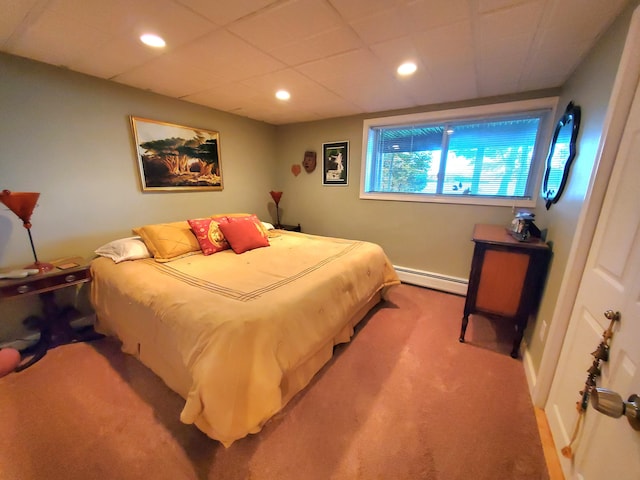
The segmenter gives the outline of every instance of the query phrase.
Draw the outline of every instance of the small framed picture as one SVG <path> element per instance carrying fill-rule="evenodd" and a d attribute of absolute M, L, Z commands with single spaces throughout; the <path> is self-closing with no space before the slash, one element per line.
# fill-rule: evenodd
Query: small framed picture
<path fill-rule="evenodd" d="M 341 142 L 322 143 L 323 161 L 323 185 L 333 185 L 344 186 L 348 185 L 349 153 L 349 141 L 339 141 Z"/>

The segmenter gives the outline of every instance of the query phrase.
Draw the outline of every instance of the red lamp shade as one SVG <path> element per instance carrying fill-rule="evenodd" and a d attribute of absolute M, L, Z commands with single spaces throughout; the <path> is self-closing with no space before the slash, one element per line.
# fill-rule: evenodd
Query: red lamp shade
<path fill-rule="evenodd" d="M 279 205 L 283 192 L 279 191 L 269 191 L 270 194 L 276 204 L 276 206 Z"/>
<path fill-rule="evenodd" d="M 30 268 L 37 269 L 42 272 L 54 269 L 53 264 L 38 261 L 30 230 L 32 226 L 30 220 L 32 214 L 41 193 L 31 192 L 12 192 L 8 190 L 3 190 L 0 194 L 0 201 L 6 206 L 23 221 L 23 225 L 27 230 L 35 262 L 24 268 Z"/>
<path fill-rule="evenodd" d="M 8 190 L 3 190 L 0 194 L 0 201 L 4 204 L 23 221 L 23 225 L 27 229 L 31 227 L 30 219 L 40 194 L 35 192 L 11 192 Z"/>

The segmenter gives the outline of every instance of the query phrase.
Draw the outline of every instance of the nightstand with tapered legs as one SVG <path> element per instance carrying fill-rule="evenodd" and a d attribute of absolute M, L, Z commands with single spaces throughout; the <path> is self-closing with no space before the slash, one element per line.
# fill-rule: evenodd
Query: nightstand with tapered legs
<path fill-rule="evenodd" d="M 44 357 L 48 350 L 61 345 L 82 341 L 88 341 L 103 337 L 93 331 L 91 327 L 78 331 L 74 330 L 70 324 L 71 319 L 70 310 L 59 306 L 56 301 L 55 294 L 59 290 L 91 281 L 91 276 L 89 262 L 81 258 L 73 257 L 54 262 L 55 269 L 16 279 L 0 279 L 0 301 L 30 296 L 38 294 L 41 303 L 42 317 L 30 318 L 40 332 L 39 340 L 33 345 L 24 350 L 22 362 L 15 371 L 22 371 L 35 363 Z"/>
<path fill-rule="evenodd" d="M 478 224 L 474 226 L 473 239 L 475 244 L 465 304 L 459 341 L 464 342 L 470 315 L 476 313 L 483 314 L 489 318 L 505 319 L 514 323 L 515 332 L 511 356 L 516 359 L 519 354 L 520 344 L 530 316 L 534 314 L 537 308 L 546 275 L 551 252 L 549 245 L 538 238 L 532 238 L 526 241 L 519 241 L 513 238 L 503 226 Z"/>

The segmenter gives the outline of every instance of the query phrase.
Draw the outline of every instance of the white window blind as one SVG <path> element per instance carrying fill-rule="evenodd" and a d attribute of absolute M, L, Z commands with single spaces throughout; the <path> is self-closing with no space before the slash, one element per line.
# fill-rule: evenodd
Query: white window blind
<path fill-rule="evenodd" d="M 365 125 L 365 141 L 361 197 L 424 201 L 434 199 L 465 199 L 465 203 L 484 203 L 483 199 L 503 201 L 507 204 L 534 200 L 537 193 L 540 167 L 546 151 L 542 141 L 547 137 L 552 107 L 513 112 L 503 112 L 468 118 L 448 118 L 444 121 L 416 121 L 409 123 L 393 124 L 393 117 L 387 125 L 383 119 L 376 119 L 376 125 Z"/>

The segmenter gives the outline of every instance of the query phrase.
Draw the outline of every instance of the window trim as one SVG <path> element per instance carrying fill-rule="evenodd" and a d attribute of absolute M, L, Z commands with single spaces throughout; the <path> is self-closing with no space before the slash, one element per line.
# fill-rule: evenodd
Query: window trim
<path fill-rule="evenodd" d="M 363 123 L 363 137 L 361 163 L 360 188 L 360 199 L 436 203 L 483 205 L 518 207 L 535 207 L 537 202 L 540 191 L 546 156 L 551 138 L 559 96 L 526 100 L 457 108 L 437 111 L 431 111 L 409 114 L 365 119 Z M 365 192 L 367 169 L 367 161 L 370 129 L 378 127 L 390 127 L 420 123 L 431 123 L 472 119 L 479 119 L 490 116 L 524 113 L 538 110 L 548 110 L 547 114 L 543 117 L 538 140 L 534 148 L 534 187 L 531 199 L 519 199 L 476 196 L 386 192 Z"/>

